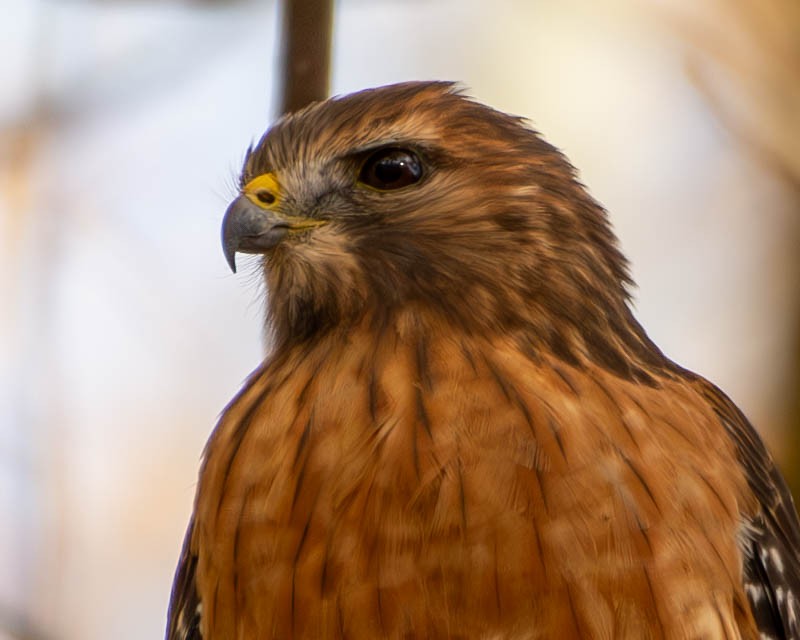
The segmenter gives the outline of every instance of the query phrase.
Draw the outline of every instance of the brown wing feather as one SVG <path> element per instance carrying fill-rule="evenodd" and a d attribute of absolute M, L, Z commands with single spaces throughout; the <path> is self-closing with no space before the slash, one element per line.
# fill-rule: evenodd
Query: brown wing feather
<path fill-rule="evenodd" d="M 196 590 L 195 577 L 197 557 L 191 550 L 191 540 L 193 532 L 193 520 L 187 530 L 172 589 L 168 614 L 166 640 L 201 640 L 200 626 L 200 601 Z"/>
<path fill-rule="evenodd" d="M 749 485 L 758 503 L 755 512 L 747 515 L 746 539 L 743 543 L 745 589 L 762 638 L 789 640 L 800 638 L 800 603 L 797 596 L 800 591 L 800 524 L 794 502 L 786 483 L 758 434 L 746 418 L 730 399 L 712 384 L 702 379 L 696 378 L 703 394 L 712 407 L 735 444 L 740 464 L 744 467 Z"/>

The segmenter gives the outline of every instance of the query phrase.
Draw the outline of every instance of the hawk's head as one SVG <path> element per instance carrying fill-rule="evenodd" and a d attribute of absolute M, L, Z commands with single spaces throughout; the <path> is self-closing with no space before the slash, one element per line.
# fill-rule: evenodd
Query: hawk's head
<path fill-rule="evenodd" d="M 241 194 L 229 207 L 223 226 L 223 248 L 232 268 L 236 251 L 263 254 L 269 297 L 269 315 L 278 344 L 309 338 L 323 331 L 386 318 L 399 309 L 420 308 L 467 332 L 501 331 L 517 337 L 532 352 L 544 347 L 569 360 L 588 357 L 624 374 L 641 376 L 647 362 L 661 359 L 627 309 L 627 268 L 602 208 L 585 192 L 566 158 L 518 119 L 472 101 L 449 83 L 407 83 L 372 89 L 322 102 L 280 119 L 248 153 L 241 178 Z"/>

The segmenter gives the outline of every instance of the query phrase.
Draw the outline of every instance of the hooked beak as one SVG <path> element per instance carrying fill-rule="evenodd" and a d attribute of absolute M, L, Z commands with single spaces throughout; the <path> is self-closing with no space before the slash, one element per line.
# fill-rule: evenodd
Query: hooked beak
<path fill-rule="evenodd" d="M 222 225 L 222 242 L 224 255 L 232 271 L 236 274 L 235 252 L 250 253 L 263 253 L 275 247 L 288 233 L 291 227 L 290 222 L 280 217 L 274 211 L 257 206 L 247 197 L 243 195 L 236 198 L 230 205 L 225 214 Z"/>

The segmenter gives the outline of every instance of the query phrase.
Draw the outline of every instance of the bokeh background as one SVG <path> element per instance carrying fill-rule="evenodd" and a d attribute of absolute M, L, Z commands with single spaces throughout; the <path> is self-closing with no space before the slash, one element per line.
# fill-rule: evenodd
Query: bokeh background
<path fill-rule="evenodd" d="M 222 407 L 263 356 L 261 301 L 253 276 L 229 274 L 219 247 L 219 225 L 245 149 L 276 117 L 276 70 L 281 6 L 275 1 L 2 0 L 0 27 L 0 638 L 72 640 L 161 638 L 172 575 L 191 506 L 201 449 Z M 341 0 L 334 11 L 333 93 L 409 79 L 460 79 L 479 100 L 526 117 L 571 158 L 595 197 L 607 206 L 637 279 L 636 313 L 657 343 L 675 360 L 711 378 L 732 396 L 765 435 L 787 473 L 796 474 L 800 308 L 800 5 L 791 0 Z"/>

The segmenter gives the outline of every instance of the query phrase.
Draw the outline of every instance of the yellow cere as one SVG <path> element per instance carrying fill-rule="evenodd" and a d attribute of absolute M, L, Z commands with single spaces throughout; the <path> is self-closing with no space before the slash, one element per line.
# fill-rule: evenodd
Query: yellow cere
<path fill-rule="evenodd" d="M 247 183 L 243 189 L 243 194 L 253 203 L 262 208 L 272 208 L 278 205 L 280 198 L 280 186 L 274 174 L 272 173 L 267 173 L 256 177 Z"/>
<path fill-rule="evenodd" d="M 260 208 L 274 210 L 278 208 L 281 200 L 281 191 L 280 186 L 274 173 L 267 173 L 256 177 L 247 183 L 242 190 L 243 195 Z M 326 225 L 326 220 L 285 215 L 285 212 L 274 212 L 282 219 L 289 223 L 291 232 L 298 232 Z"/>

